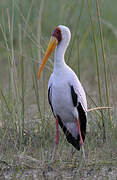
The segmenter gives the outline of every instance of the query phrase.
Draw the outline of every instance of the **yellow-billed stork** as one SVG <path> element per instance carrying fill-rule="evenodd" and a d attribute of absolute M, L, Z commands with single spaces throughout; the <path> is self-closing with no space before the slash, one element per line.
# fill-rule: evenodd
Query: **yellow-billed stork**
<path fill-rule="evenodd" d="M 73 145 L 77 150 L 80 150 L 80 146 L 81 146 L 84 158 L 85 158 L 84 147 L 84 143 L 86 131 L 87 113 L 87 105 L 86 96 L 83 88 L 78 78 L 72 69 L 65 63 L 64 56 L 71 37 L 71 34 L 69 28 L 65 26 L 61 25 L 60 25 L 55 28 L 55 29 L 51 37 L 45 56 L 44 56 L 42 64 L 38 73 L 38 79 L 40 76 L 41 72 L 44 67 L 44 66 L 52 52 L 55 50 L 54 59 L 54 67 L 53 72 L 50 77 L 48 85 L 48 97 L 51 108 L 56 119 L 56 132 L 54 148 L 54 154 L 56 151 L 56 145 L 58 144 L 59 140 L 59 130 L 58 123 L 66 136 L 67 141 Z"/>

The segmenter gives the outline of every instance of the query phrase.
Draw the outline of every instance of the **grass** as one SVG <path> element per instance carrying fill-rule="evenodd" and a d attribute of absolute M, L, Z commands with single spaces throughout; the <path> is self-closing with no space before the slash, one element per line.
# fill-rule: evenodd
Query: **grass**
<path fill-rule="evenodd" d="M 51 0 L 51 4 L 48 0 L 40 1 L 29 1 L 10 0 L 2 0 L 0 8 L 1 15 L 0 18 L 0 64 L 0 76 L 1 80 L 0 87 L 0 149 L 1 153 L 0 158 L 0 169 L 1 175 L 12 179 L 19 178 L 23 179 L 28 174 L 29 179 L 34 179 L 34 176 L 40 177 L 41 179 L 54 177 L 63 179 L 74 178 L 72 179 L 83 178 L 93 178 L 94 176 L 102 178 L 116 177 L 117 168 L 116 159 L 116 151 L 117 145 L 116 141 L 117 135 L 117 115 L 116 111 L 117 107 L 115 100 L 117 98 L 116 93 L 117 87 L 115 82 L 117 81 L 116 74 L 116 69 L 117 65 L 116 58 L 116 45 L 117 47 L 116 35 L 117 27 L 115 19 L 116 6 L 117 4 L 116 0 L 112 3 L 108 0 L 98 1 L 100 0 L 76 1 L 78 0 L 71 1 L 63 0 L 57 1 Z M 55 120 L 53 116 L 47 100 L 47 85 L 50 74 L 52 72 L 53 62 L 51 57 L 45 68 L 40 81 L 37 80 L 37 72 L 47 46 L 48 41 L 53 30 L 58 24 L 65 24 L 70 28 L 72 35 L 71 41 L 65 56 L 67 62 L 78 75 L 87 94 L 88 108 L 103 106 L 111 106 L 113 109 L 104 109 L 92 112 L 88 112 L 88 120 L 87 135 L 85 143 L 86 159 L 86 163 L 83 162 L 81 152 L 77 152 L 71 145 L 67 143 L 65 138 L 60 131 L 60 141 L 55 160 L 51 161 L 51 155 L 53 148 L 55 129 Z M 110 8 L 112 5 L 112 11 Z"/>

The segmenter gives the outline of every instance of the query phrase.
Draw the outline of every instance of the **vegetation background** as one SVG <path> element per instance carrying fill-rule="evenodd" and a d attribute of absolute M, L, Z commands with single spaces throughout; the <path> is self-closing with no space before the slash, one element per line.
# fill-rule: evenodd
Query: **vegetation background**
<path fill-rule="evenodd" d="M 68 0 L 61 0 L 57 1 L 53 0 L 1 0 L 0 3 L 0 177 L 4 179 L 92 179 L 117 179 L 117 92 L 117 18 L 117 1 L 103 0 Z M 53 148 L 55 129 L 55 121 L 47 100 L 47 85 L 49 77 L 52 71 L 53 63 L 53 55 L 48 62 L 40 80 L 37 80 L 37 72 L 46 49 L 50 36 L 54 29 L 59 23 L 69 27 L 72 35 L 70 44 L 66 53 L 65 58 L 68 64 L 77 74 L 87 94 L 88 108 L 103 107 L 111 107 L 111 108 L 88 112 L 88 118 L 87 135 L 85 143 L 86 161 L 85 163 L 82 158 L 82 153 L 77 151 L 67 143 L 65 138 L 61 132 L 59 144 L 55 160 L 51 160 L 51 156 Z"/>

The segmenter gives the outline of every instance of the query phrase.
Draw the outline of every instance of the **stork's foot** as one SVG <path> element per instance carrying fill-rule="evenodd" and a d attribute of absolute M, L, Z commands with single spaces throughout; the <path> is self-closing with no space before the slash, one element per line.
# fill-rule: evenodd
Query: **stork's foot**
<path fill-rule="evenodd" d="M 58 145 L 54 144 L 54 148 L 52 154 L 52 160 L 54 160 L 56 153 L 56 148 L 57 146 Z"/>
<path fill-rule="evenodd" d="M 82 142 L 80 141 L 81 146 L 83 155 L 83 159 L 85 160 L 85 156 L 84 145 L 83 140 Z"/>

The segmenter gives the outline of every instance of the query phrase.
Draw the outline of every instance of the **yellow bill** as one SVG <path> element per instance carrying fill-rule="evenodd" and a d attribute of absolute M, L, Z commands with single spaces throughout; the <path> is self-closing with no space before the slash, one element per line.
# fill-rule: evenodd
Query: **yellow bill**
<path fill-rule="evenodd" d="M 49 44 L 44 57 L 41 65 L 38 73 L 38 78 L 40 78 L 40 76 L 45 64 L 46 64 L 47 61 L 50 56 L 55 49 L 58 44 L 58 40 L 55 38 L 57 37 L 51 36 Z"/>

